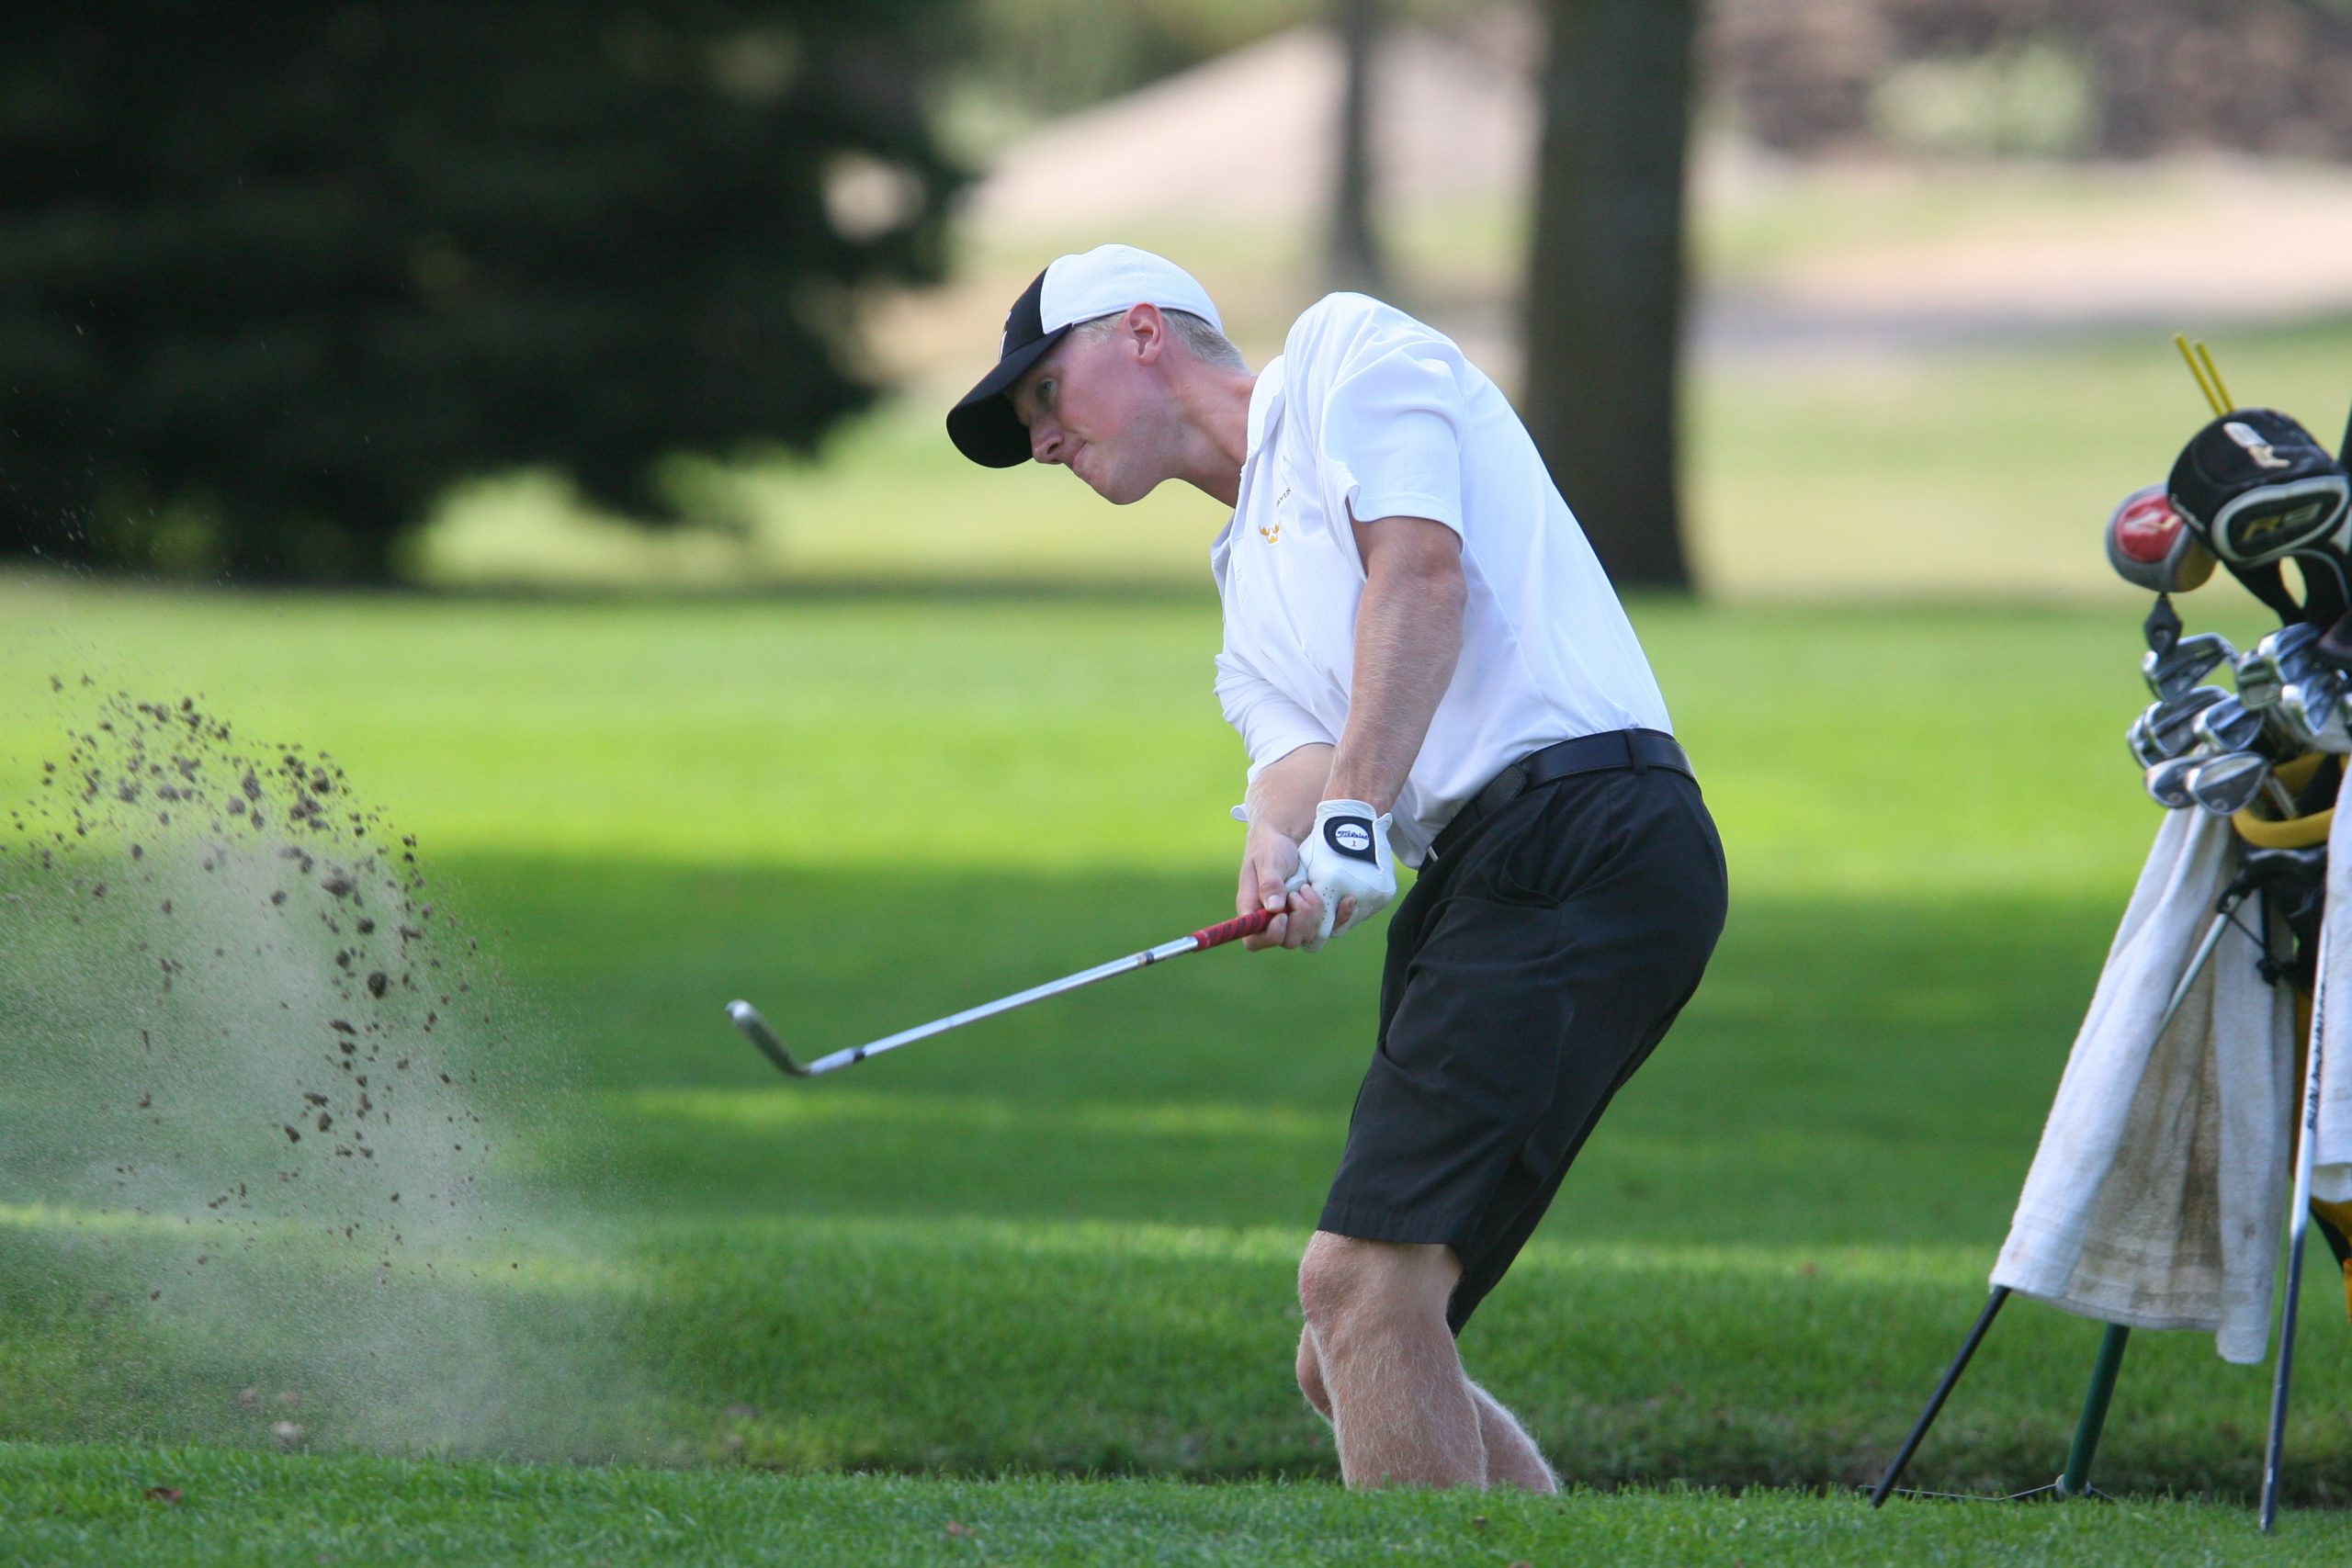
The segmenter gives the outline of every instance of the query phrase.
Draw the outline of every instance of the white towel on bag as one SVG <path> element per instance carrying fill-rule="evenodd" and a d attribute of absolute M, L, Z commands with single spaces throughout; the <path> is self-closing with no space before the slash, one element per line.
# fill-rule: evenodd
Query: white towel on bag
<path fill-rule="evenodd" d="M 2314 1150 L 2312 1197 L 2335 1203 L 2352 1200 L 2352 976 L 2336 976 L 2319 987 L 2321 1060 L 2320 1107 Z M 2330 833 L 2327 888 L 2322 950 L 2332 967 L 2337 954 L 2352 954 L 2352 813 L 2339 797 L 2339 808 Z"/>
<path fill-rule="evenodd" d="M 2135 1328 L 2192 1328 L 2215 1332 L 2217 1352 L 2230 1362 L 2258 1362 L 2266 1352 L 2298 1085 L 2292 1081 L 2294 1009 L 2290 987 L 2267 984 L 2256 967 L 2262 952 L 2246 931 L 2227 930 L 2169 1028 L 2154 1033 L 2165 1006 L 2214 917 L 2216 900 L 2237 869 L 2238 843 L 2226 820 L 2192 807 L 2167 813 L 2129 904 L 2064 1075 L 1991 1281 L 2074 1313 Z M 2342 1097 L 2334 1125 L 2345 1146 L 2335 1174 L 2352 1189 L 2352 1061 L 2335 1063 Z M 2256 897 L 2239 911 L 2249 926 L 2266 917 Z M 2352 1012 L 2352 985 L 2335 987 L 2342 1007 Z M 2331 889 L 2345 859 L 2331 860 Z M 2330 922 L 2346 905 L 2331 897 Z M 2350 1015 L 2339 1038 L 2352 1043 Z"/>

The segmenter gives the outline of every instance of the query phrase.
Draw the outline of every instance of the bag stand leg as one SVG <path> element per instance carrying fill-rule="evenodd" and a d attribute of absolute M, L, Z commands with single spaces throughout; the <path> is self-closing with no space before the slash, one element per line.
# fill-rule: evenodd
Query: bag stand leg
<path fill-rule="evenodd" d="M 1994 1287 L 1986 1303 L 1929 1399 L 1926 1406 L 1871 1495 L 1871 1506 L 1877 1509 L 1886 1501 L 1961 1377 L 2010 1292 L 2007 1286 Z"/>
<path fill-rule="evenodd" d="M 2076 1495 L 2075 1486 L 2087 1490 L 2087 1475 L 2120 1368 L 2127 1330 L 2109 1325 L 2094 1368 L 2092 1382 L 2070 1451 L 2066 1471 L 2055 1486 L 2064 1495 Z M 1884 1504 L 2010 1292 L 2007 1286 L 1996 1286 L 1976 1322 L 1889 1468 L 1871 1495 L 1871 1505 L 1874 1509 Z M 2235 879 L 2220 896 L 2211 923 L 2167 1000 L 2154 1032 L 2160 1036 L 2186 1000 L 2189 989 L 2211 959 L 2230 923 L 2229 918 L 2252 889 Z"/>
<path fill-rule="evenodd" d="M 2054 1485 L 2062 1497 L 2084 1497 L 2097 1495 L 2088 1479 L 2131 1331 L 2120 1325 L 2108 1325 L 2104 1331 L 2078 1424 L 2070 1447 L 2064 1470 Z"/>

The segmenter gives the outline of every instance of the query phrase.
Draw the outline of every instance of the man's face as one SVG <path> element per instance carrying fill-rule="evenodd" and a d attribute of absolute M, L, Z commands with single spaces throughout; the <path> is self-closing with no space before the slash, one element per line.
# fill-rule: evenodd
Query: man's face
<path fill-rule="evenodd" d="M 1166 420 L 1160 391 L 1150 367 L 1156 358 L 1157 333 L 1138 336 L 1125 320 L 1109 333 L 1072 333 L 1029 369 L 1010 392 L 1016 414 L 1028 428 L 1034 461 L 1067 467 L 1105 499 L 1118 505 L 1138 501 L 1168 476 L 1156 438 Z"/>

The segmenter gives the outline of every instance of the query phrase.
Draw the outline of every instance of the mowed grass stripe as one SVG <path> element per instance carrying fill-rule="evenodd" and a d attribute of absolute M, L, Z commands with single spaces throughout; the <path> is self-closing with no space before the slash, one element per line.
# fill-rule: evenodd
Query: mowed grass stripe
<path fill-rule="evenodd" d="M 1574 1492 L 1556 1500 L 1437 1494 L 1347 1495 L 1319 1484 L 1186 1486 L 1164 1482 L 929 1481 L 873 1476 L 781 1479 L 761 1474 L 444 1463 L 361 1457 L 278 1458 L 189 1449 L 35 1448 L 0 1445 L 0 1474 L 15 1505 L 0 1528 L 0 1551 L 58 1565 L 148 1561 L 193 1565 L 355 1559 L 461 1564 L 537 1560 L 610 1564 L 856 1564 L 944 1562 L 1193 1564 L 1585 1562 L 1661 1568 L 1694 1563 L 1873 1565 L 1894 1562 L 2047 1566 L 2129 1562 L 2323 1563 L 2340 1561 L 2351 1533 L 2341 1517 L 2288 1513 L 2276 1537 L 2259 1537 L 2243 1509 L 2162 1499 L 2097 1506 L 1977 1507 L 1906 1504 L 1872 1513 L 1855 1496 L 1690 1491 Z"/>

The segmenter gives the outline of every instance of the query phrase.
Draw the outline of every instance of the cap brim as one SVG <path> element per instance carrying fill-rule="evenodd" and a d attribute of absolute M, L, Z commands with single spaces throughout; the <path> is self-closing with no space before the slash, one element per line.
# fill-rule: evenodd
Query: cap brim
<path fill-rule="evenodd" d="M 1029 460 L 1032 455 L 1029 433 L 1018 417 L 1007 394 L 1015 382 L 1070 329 L 1064 326 L 1011 352 L 951 410 L 946 418 L 947 432 L 957 449 L 973 462 L 990 468 L 1010 468 Z"/>

